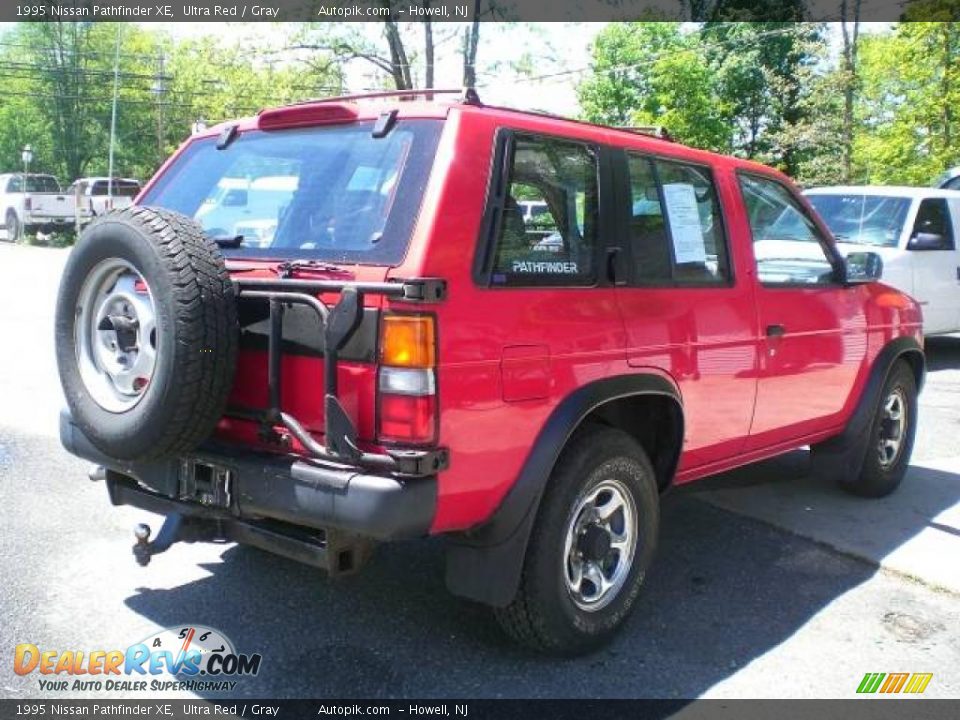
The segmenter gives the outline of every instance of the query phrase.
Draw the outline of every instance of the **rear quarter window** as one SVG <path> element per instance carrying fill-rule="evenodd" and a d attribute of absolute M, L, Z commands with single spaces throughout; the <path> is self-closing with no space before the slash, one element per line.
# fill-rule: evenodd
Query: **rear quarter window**
<path fill-rule="evenodd" d="M 589 286 L 596 282 L 595 261 L 598 244 L 598 156 L 596 147 L 574 141 L 516 133 L 513 140 L 507 163 L 508 182 L 505 194 L 499 202 L 497 221 L 490 229 L 489 260 L 484 274 L 491 286 Z"/>

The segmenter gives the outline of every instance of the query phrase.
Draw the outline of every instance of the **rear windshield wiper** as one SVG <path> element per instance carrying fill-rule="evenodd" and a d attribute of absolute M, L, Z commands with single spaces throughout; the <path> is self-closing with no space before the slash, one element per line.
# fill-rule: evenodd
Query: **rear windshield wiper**
<path fill-rule="evenodd" d="M 222 236 L 215 236 L 211 238 L 220 248 L 231 249 L 240 248 L 246 236 L 240 234 L 232 236 L 228 235 Z"/>
<path fill-rule="evenodd" d="M 295 259 L 284 262 L 277 266 L 276 270 L 280 278 L 290 278 L 296 270 L 301 269 L 313 270 L 323 272 L 336 272 L 343 273 L 347 271 L 336 265 L 317 260 L 307 259 Z"/>

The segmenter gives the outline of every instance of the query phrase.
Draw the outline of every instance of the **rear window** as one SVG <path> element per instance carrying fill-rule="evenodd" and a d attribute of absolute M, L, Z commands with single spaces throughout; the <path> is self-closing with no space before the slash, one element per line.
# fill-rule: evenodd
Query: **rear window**
<path fill-rule="evenodd" d="M 28 175 L 26 181 L 26 192 L 31 193 L 59 193 L 61 189 L 57 180 L 53 176 L 43 175 Z M 8 185 L 7 192 L 23 192 L 23 176 L 19 175 L 13 177 Z"/>
<path fill-rule="evenodd" d="M 140 184 L 134 181 L 114 180 L 113 195 L 119 197 L 135 197 L 140 191 Z M 107 196 L 109 193 L 108 183 L 105 179 L 93 183 L 91 190 L 91 195 L 96 196 Z"/>
<path fill-rule="evenodd" d="M 196 218 L 210 236 L 242 237 L 240 248 L 224 250 L 226 254 L 271 258 L 314 258 L 333 262 L 394 265 L 402 261 L 423 195 L 442 126 L 442 121 L 400 121 L 386 137 L 374 138 L 371 133 L 374 124 L 366 122 L 342 126 L 274 131 L 252 131 L 243 133 L 223 150 L 217 150 L 215 138 L 196 140 L 174 161 L 142 199 L 142 204 L 162 206 Z"/>

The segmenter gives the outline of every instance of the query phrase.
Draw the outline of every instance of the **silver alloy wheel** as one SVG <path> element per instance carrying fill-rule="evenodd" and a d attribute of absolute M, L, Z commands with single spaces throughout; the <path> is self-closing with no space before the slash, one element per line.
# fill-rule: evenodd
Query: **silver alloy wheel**
<path fill-rule="evenodd" d="M 565 583 L 572 600 L 578 608 L 587 611 L 597 611 L 608 605 L 623 587 L 630 572 L 636 549 L 638 520 L 635 502 L 628 488 L 618 480 L 608 479 L 593 487 L 578 500 L 568 520 L 563 557 Z"/>
<path fill-rule="evenodd" d="M 885 470 L 893 466 L 899 459 L 908 427 L 908 407 L 905 394 L 902 388 L 895 386 L 883 401 L 882 413 L 877 448 L 881 468 Z"/>
<path fill-rule="evenodd" d="M 98 263 L 85 279 L 79 295 L 74 326 L 74 334 L 79 372 L 86 389 L 95 402 L 106 411 L 118 413 L 127 411 L 139 402 L 147 390 L 155 368 L 157 341 L 156 315 L 151 292 L 139 272 L 126 260 L 111 258 Z"/>

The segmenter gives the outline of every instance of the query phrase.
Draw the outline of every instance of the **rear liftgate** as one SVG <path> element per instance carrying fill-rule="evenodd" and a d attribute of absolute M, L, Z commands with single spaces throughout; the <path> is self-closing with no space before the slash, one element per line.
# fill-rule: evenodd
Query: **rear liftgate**
<path fill-rule="evenodd" d="M 269 304 L 268 379 L 269 409 L 230 408 L 225 415 L 260 422 L 263 436 L 279 440 L 274 427 L 280 424 L 290 431 L 316 463 L 343 467 L 344 487 L 350 476 L 349 468 L 361 468 L 408 479 L 424 478 L 447 468 L 448 454 L 445 449 L 391 449 L 384 453 L 363 452 L 357 444 L 357 429 L 338 398 L 337 377 L 338 355 L 362 323 L 365 294 L 376 294 L 412 303 L 437 302 L 445 297 L 445 281 L 432 279 L 374 283 L 318 281 L 284 278 L 235 278 L 238 299 L 260 299 Z M 357 570 L 371 553 L 374 540 L 333 528 L 311 528 L 268 519 L 252 521 L 234 516 L 234 469 L 205 459 L 201 450 L 196 456 L 179 460 L 179 500 L 141 491 L 123 474 L 98 469 L 98 480 L 105 477 L 112 504 L 127 504 L 136 494 L 136 506 L 167 516 L 159 532 L 153 541 L 149 525 L 136 525 L 133 552 L 138 563 L 143 565 L 178 541 L 242 542 L 327 570 L 332 576 Z M 324 332 L 324 386 L 325 444 L 318 443 L 297 419 L 281 409 L 281 354 L 285 308 L 297 304 L 313 309 Z M 330 308 L 316 295 L 339 291 L 340 300 Z"/>

